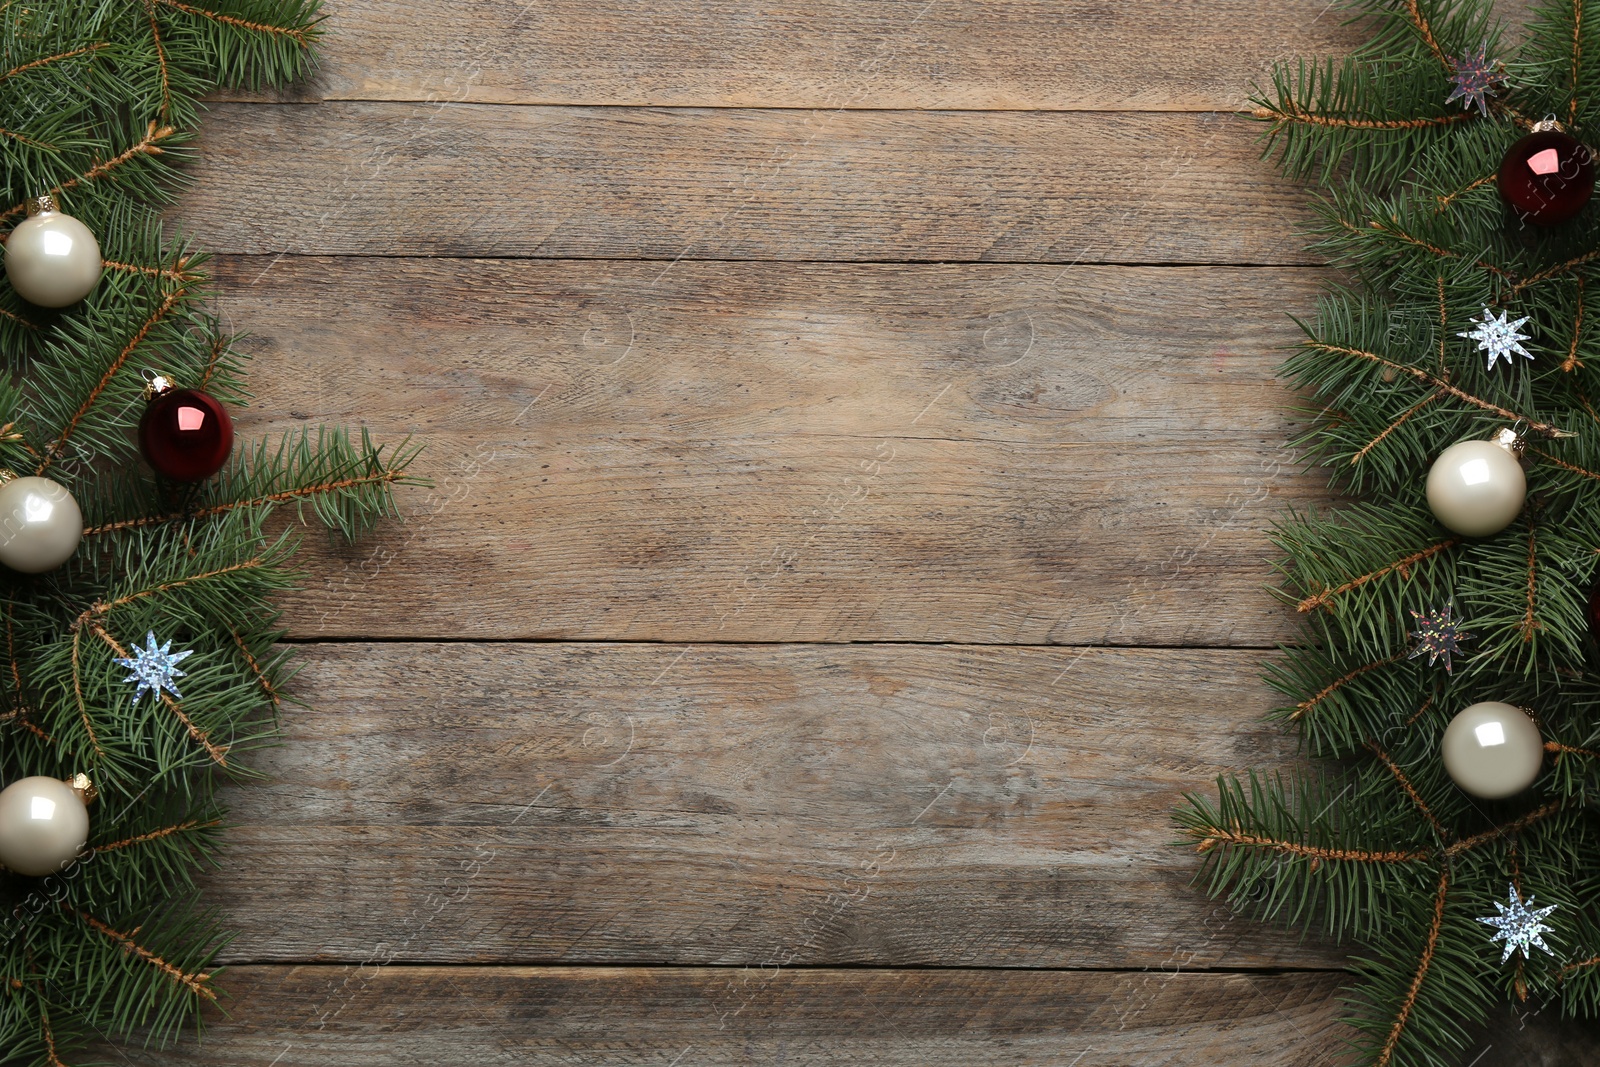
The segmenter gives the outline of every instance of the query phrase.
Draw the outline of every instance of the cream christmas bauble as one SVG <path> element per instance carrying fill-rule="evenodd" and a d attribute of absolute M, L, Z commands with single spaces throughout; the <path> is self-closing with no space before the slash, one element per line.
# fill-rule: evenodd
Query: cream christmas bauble
<path fill-rule="evenodd" d="M 1526 479 L 1518 458 L 1520 447 L 1515 435 L 1505 430 L 1496 440 L 1462 441 L 1444 450 L 1429 470 L 1426 485 L 1427 503 L 1440 522 L 1454 532 L 1471 537 L 1489 536 L 1507 527 L 1521 512 L 1526 494 Z"/>
<path fill-rule="evenodd" d="M 13 477 L 0 486 L 0 562 L 14 570 L 26 573 L 40 573 L 57 567 L 73 555 L 82 537 L 83 521 L 81 512 L 74 498 L 63 486 L 46 477 Z"/>
<path fill-rule="evenodd" d="M 1457 714 L 1447 727 L 1442 740 L 1442 757 L 1446 770 L 1457 785 L 1467 792 L 1484 799 L 1498 799 L 1515 795 L 1528 787 L 1539 775 L 1543 762 L 1543 742 L 1538 728 L 1523 710 L 1507 703 L 1491 701 L 1473 704 Z"/>
<path fill-rule="evenodd" d="M 81 853 L 88 839 L 89 818 L 84 796 L 69 783 L 47 777 L 30 777 L 16 781 L 0 792 L 0 864 L 18 874 L 39 877 L 58 871 Z"/>
<path fill-rule="evenodd" d="M 4 265 L 7 276 L 16 292 L 30 303 L 49 308 L 65 307 L 82 299 L 96 286 L 102 271 L 101 251 L 94 234 L 80 220 L 57 211 L 51 197 L 40 197 L 30 201 L 29 217 L 14 228 L 5 241 Z"/>

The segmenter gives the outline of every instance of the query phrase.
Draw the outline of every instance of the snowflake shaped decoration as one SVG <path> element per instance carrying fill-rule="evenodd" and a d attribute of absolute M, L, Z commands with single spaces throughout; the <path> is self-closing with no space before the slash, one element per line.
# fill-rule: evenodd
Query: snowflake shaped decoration
<path fill-rule="evenodd" d="M 1482 320 L 1470 319 L 1475 328 L 1470 331 L 1457 333 L 1457 336 L 1477 341 L 1479 350 L 1487 352 L 1487 366 L 1491 371 L 1499 359 L 1504 358 L 1509 365 L 1513 362 L 1512 356 L 1517 353 L 1530 360 L 1535 357 L 1519 343 L 1531 337 L 1518 331 L 1529 319 L 1528 315 L 1508 323 L 1508 312 L 1503 312 L 1496 318 L 1486 306 L 1482 312 Z"/>
<path fill-rule="evenodd" d="M 1509 889 L 1509 906 L 1494 902 L 1499 914 L 1494 917 L 1481 917 L 1476 920 L 1499 929 L 1490 942 L 1505 940 L 1501 963 L 1505 963 L 1514 951 L 1521 951 L 1525 960 L 1529 957 L 1530 948 L 1535 946 L 1554 956 L 1553 952 L 1543 940 L 1541 934 L 1554 929 L 1541 922 L 1559 906 L 1553 905 L 1538 909 L 1529 909 L 1521 899 L 1516 888 L 1513 884 Z M 1531 904 L 1534 898 L 1530 895 L 1526 903 Z"/>
<path fill-rule="evenodd" d="M 183 677 L 185 672 L 177 669 L 176 664 L 193 654 L 193 650 L 170 653 L 171 640 L 158 647 L 153 632 L 147 632 L 147 646 L 141 649 L 135 644 L 132 657 L 114 659 L 115 664 L 128 668 L 131 673 L 123 681 L 139 683 L 132 701 L 137 704 L 147 690 L 158 698 L 164 689 L 181 700 L 181 695 L 174 682 L 174 678 Z"/>
<path fill-rule="evenodd" d="M 1472 639 L 1473 635 L 1462 630 L 1459 623 L 1452 619 L 1453 602 L 1449 602 L 1442 609 L 1428 612 L 1410 612 L 1418 629 L 1409 635 L 1418 639 L 1418 643 L 1407 658 L 1414 659 L 1425 654 L 1429 656 L 1429 665 L 1433 666 L 1442 657 L 1446 673 L 1452 673 L 1451 655 L 1463 655 L 1462 642 Z"/>
<path fill-rule="evenodd" d="M 1460 99 L 1464 109 L 1470 110 L 1475 106 L 1486 118 L 1489 112 L 1487 98 L 1505 79 L 1499 63 L 1487 58 L 1486 42 L 1475 51 L 1449 60 L 1453 90 L 1446 100 L 1446 105 Z"/>

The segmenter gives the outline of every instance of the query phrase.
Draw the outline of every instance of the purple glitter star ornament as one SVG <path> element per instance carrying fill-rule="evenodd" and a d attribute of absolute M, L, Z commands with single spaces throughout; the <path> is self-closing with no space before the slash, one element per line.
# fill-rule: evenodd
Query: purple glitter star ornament
<path fill-rule="evenodd" d="M 1473 635 L 1462 631 L 1459 624 L 1452 620 L 1453 601 L 1440 610 L 1422 613 L 1410 611 L 1419 629 L 1412 632 L 1411 636 L 1418 638 L 1418 643 L 1407 658 L 1412 659 L 1427 654 L 1430 667 L 1442 657 L 1447 674 L 1452 672 L 1451 656 L 1464 654 L 1460 642 L 1472 639 Z"/>
<path fill-rule="evenodd" d="M 1463 100 L 1463 108 L 1469 110 L 1475 105 L 1483 116 L 1488 116 L 1487 98 L 1506 80 L 1499 62 L 1487 59 L 1485 43 L 1475 52 L 1448 60 L 1452 69 L 1451 78 L 1454 88 L 1446 100 L 1447 104 L 1459 100 Z"/>

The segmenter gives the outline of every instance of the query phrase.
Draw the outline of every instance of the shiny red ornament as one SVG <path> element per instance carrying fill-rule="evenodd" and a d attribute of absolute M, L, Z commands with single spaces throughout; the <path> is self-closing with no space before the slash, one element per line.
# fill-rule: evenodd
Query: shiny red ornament
<path fill-rule="evenodd" d="M 233 443 L 233 429 L 230 416 L 219 401 L 201 391 L 175 388 L 158 377 L 152 383 L 151 396 L 139 425 L 139 444 L 145 459 L 159 475 L 175 481 L 192 482 L 203 480 L 216 473 L 227 462 Z"/>
<path fill-rule="evenodd" d="M 1544 227 L 1571 219 L 1588 203 L 1594 191 L 1595 181 L 1593 154 L 1588 147 L 1566 133 L 1553 128 L 1537 128 L 1511 146 L 1500 165 L 1496 182 L 1504 200 L 1522 219 Z"/>

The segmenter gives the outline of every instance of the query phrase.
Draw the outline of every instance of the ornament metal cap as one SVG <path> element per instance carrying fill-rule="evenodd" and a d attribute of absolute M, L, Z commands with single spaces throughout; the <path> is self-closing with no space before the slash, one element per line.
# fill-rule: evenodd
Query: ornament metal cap
<path fill-rule="evenodd" d="M 42 214 L 60 211 L 53 194 L 45 194 L 31 198 L 27 202 L 27 213 L 30 218 Z"/>
<path fill-rule="evenodd" d="M 8 468 L 0 468 L 0 486 L 18 478 L 18 474 L 14 471 Z"/>
<path fill-rule="evenodd" d="M 1545 132 L 1550 131 L 1565 132 L 1565 126 L 1558 120 L 1554 114 L 1547 114 L 1546 116 L 1534 123 L 1530 128 L 1532 132 Z"/>
<path fill-rule="evenodd" d="M 1514 458 L 1521 459 L 1526 449 L 1526 439 L 1513 428 L 1501 428 L 1490 440 L 1495 444 L 1507 450 Z"/>
<path fill-rule="evenodd" d="M 175 383 L 165 376 L 148 369 L 144 369 L 140 372 L 146 383 L 143 395 L 147 401 L 171 391 L 175 388 Z"/>
<path fill-rule="evenodd" d="M 98 797 L 98 792 L 91 780 L 86 774 L 79 772 L 72 777 L 64 780 L 69 787 L 80 796 L 85 805 L 93 803 Z"/>

